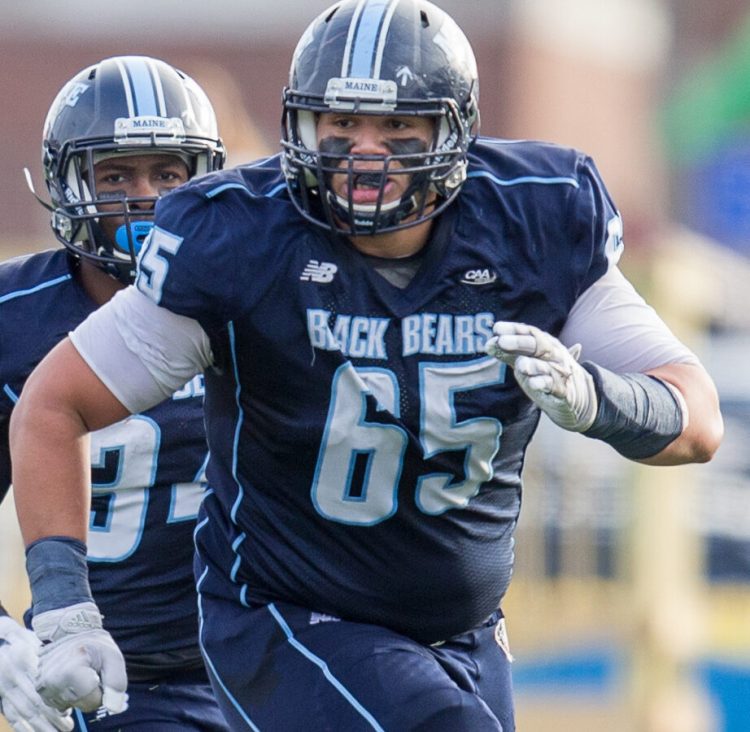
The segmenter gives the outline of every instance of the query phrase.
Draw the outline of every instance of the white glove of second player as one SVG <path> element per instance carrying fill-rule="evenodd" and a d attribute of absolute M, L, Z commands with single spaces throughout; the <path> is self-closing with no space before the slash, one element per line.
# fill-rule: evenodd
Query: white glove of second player
<path fill-rule="evenodd" d="M 0 710 L 6 718 L 14 732 L 68 732 L 74 728 L 70 710 L 60 711 L 47 705 L 36 690 L 35 686 L 38 670 L 38 652 L 42 644 L 34 633 L 24 628 L 9 616 L 0 616 Z"/>
<path fill-rule="evenodd" d="M 493 336 L 485 343 L 485 351 L 513 368 L 516 380 L 527 396 L 559 426 L 569 431 L 582 432 L 591 427 L 596 416 L 598 404 L 593 378 L 577 361 L 581 350 L 578 344 L 569 350 L 555 337 L 533 326 L 521 323 L 499 321 L 493 325 Z"/>
<path fill-rule="evenodd" d="M 76 707 L 86 712 L 103 708 L 105 713 L 116 714 L 127 709 L 127 676 L 123 656 L 111 636 L 102 626 L 102 617 L 94 603 L 86 602 L 44 612 L 32 618 L 32 627 L 41 641 L 50 641 L 44 645 L 39 654 L 39 674 L 37 687 L 41 695 L 48 703 L 57 708 Z"/>

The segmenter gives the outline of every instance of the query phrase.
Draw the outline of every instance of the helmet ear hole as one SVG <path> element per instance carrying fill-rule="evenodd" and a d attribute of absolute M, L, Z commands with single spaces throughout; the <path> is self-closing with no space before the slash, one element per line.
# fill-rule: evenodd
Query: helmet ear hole
<path fill-rule="evenodd" d="M 303 146 L 309 150 L 316 150 L 318 146 L 317 141 L 316 116 L 312 111 L 306 110 L 300 110 L 297 114 L 297 129 L 300 141 Z"/>
<path fill-rule="evenodd" d="M 384 3 L 379 0 L 341 0 L 309 24 L 295 49 L 284 99 L 282 166 L 292 201 L 302 216 L 321 227 L 352 235 L 382 233 L 412 226 L 437 215 L 454 199 L 466 178 L 467 150 L 478 131 L 478 75 L 473 51 L 464 34 L 450 16 L 426 0 L 401 0 L 397 3 Z M 389 176 L 410 174 L 411 180 L 397 205 L 385 200 L 383 190 L 366 206 L 345 201 L 331 190 L 333 156 L 319 154 L 315 126 L 317 115 L 328 112 L 358 114 L 431 117 L 439 121 L 432 149 L 410 156 L 387 155 L 384 160 Z M 338 157 L 339 165 L 351 172 L 360 158 L 351 154 Z M 425 206 L 426 195 L 438 200 Z"/>
<path fill-rule="evenodd" d="M 441 118 L 438 123 L 437 137 L 436 142 L 436 149 L 440 149 L 446 142 L 448 140 L 451 133 L 451 129 L 449 124 L 447 118 Z"/>
<path fill-rule="evenodd" d="M 87 259 L 126 282 L 131 281 L 135 268 L 135 254 L 131 251 L 122 252 L 96 223 L 103 214 L 99 207 L 113 200 L 100 197 L 85 178 L 100 157 L 124 154 L 174 154 L 186 161 L 190 177 L 222 168 L 225 160 L 224 144 L 219 136 L 214 110 L 204 91 L 189 76 L 160 60 L 144 56 L 118 56 L 105 59 L 81 71 L 63 86 L 50 107 L 44 124 L 42 154 L 44 175 L 53 208 L 52 228 L 56 236 L 75 256 Z M 121 199 L 123 216 L 127 217 L 130 205 L 126 197 Z"/>

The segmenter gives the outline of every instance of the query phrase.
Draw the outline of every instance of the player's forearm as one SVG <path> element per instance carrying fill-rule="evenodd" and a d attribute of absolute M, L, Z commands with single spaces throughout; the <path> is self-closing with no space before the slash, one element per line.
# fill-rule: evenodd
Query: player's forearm
<path fill-rule="evenodd" d="M 520 388 L 559 426 L 608 443 L 626 458 L 653 465 L 672 465 L 711 460 L 724 434 L 715 386 L 703 368 L 695 363 L 671 363 L 646 372 L 617 373 L 589 361 L 579 365 L 577 360 L 578 348 L 566 349 L 559 340 L 547 333 L 527 324 L 500 321 L 493 325 L 493 335 L 486 343 L 487 352 L 511 366 Z"/>
<path fill-rule="evenodd" d="M 10 428 L 10 441 L 15 501 L 23 537 L 27 545 L 41 537 L 66 536 L 85 542 L 90 504 L 90 467 L 88 453 L 88 433 L 125 417 L 128 413 L 82 359 L 69 340 L 65 339 L 46 356 L 31 375 L 13 412 Z"/>
<path fill-rule="evenodd" d="M 34 632 L 44 644 L 36 682 L 46 702 L 59 709 L 76 706 L 87 712 L 103 706 L 115 714 L 127 706 L 125 662 L 110 635 L 102 627 L 102 617 L 93 601 L 89 584 L 85 544 L 90 506 L 88 432 L 122 418 L 125 411 L 66 339 L 49 353 L 29 378 L 11 418 L 10 441 L 16 507 L 26 547 L 26 565 L 32 597 Z"/>
<path fill-rule="evenodd" d="M 31 382 L 13 413 L 11 424 L 11 447 L 13 466 L 14 498 L 22 535 L 26 545 L 44 536 L 67 536 L 85 542 L 89 509 L 89 485 L 87 465 L 87 431 L 80 418 L 75 412 L 61 410 L 58 404 L 45 402 L 42 391 L 38 397 Z"/>
<path fill-rule="evenodd" d="M 706 462 L 712 458 L 719 446 L 723 435 L 723 425 L 717 392 L 711 378 L 701 366 L 693 364 L 669 364 L 647 372 L 675 387 L 683 396 L 687 409 L 687 424 L 680 435 L 656 455 L 639 461 L 651 465 L 674 465 L 697 462 Z"/>

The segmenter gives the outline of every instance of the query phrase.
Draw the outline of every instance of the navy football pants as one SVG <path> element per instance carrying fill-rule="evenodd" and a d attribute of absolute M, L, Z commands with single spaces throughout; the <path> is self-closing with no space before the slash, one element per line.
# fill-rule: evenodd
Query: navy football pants
<path fill-rule="evenodd" d="M 128 684 L 129 708 L 123 713 L 97 719 L 96 713 L 85 713 L 74 709 L 75 732 L 228 732 L 228 727 L 217 706 L 212 690 L 203 673 L 194 674 L 203 679 L 200 683 L 185 677 L 173 682 L 133 683 Z"/>
<path fill-rule="evenodd" d="M 261 730 L 265 732 L 357 732 L 361 730 L 383 730 L 387 732 L 479 732 L 514 731 L 510 660 L 495 638 L 496 617 L 479 629 L 458 636 L 438 646 L 425 646 L 385 628 L 372 625 L 341 621 L 284 603 L 251 608 L 204 593 L 200 599 L 202 615 L 201 644 L 218 701 L 233 730 Z"/>

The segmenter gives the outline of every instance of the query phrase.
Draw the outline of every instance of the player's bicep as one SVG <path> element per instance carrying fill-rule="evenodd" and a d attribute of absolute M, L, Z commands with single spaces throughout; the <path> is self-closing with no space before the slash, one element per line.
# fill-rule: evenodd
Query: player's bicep
<path fill-rule="evenodd" d="M 94 431 L 126 417 L 129 411 L 90 367 L 75 348 L 69 338 L 65 338 L 50 351 L 34 370 L 25 384 L 20 402 L 12 414 L 14 420 L 22 406 L 32 419 L 44 420 L 46 415 L 58 414 L 71 416 L 85 427 L 86 431 Z"/>
<path fill-rule="evenodd" d="M 44 357 L 28 378 L 12 414 L 10 426 L 10 440 L 15 504 L 24 541 L 28 544 L 44 536 L 67 536 L 85 541 L 88 519 L 89 432 L 125 418 L 127 410 L 112 394 L 81 357 L 69 339 L 65 338 Z"/>

